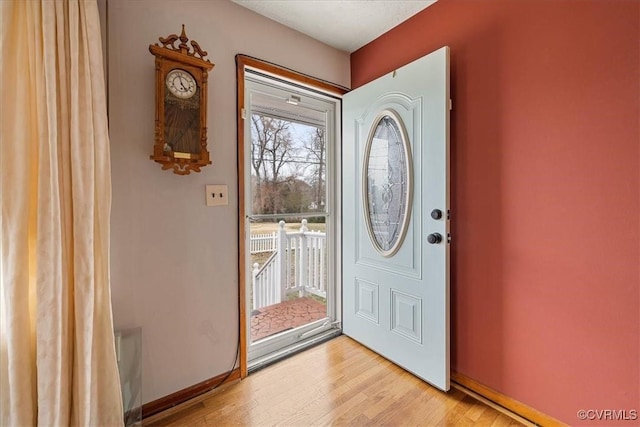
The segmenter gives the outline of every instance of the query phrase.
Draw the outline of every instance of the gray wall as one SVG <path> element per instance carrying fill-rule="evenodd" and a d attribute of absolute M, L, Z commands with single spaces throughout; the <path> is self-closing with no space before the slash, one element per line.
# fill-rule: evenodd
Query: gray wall
<path fill-rule="evenodd" d="M 350 84 L 349 55 L 329 47 L 225 0 L 193 1 L 135 0 L 101 0 L 101 12 L 107 11 L 107 33 L 109 101 L 113 194 L 111 256 L 111 281 L 115 328 L 142 326 L 143 404 L 228 371 L 233 367 L 238 337 L 237 227 L 238 223 L 236 147 L 236 83 L 235 54 L 244 53 L 345 86 Z M 198 42 L 215 65 L 209 79 L 208 141 L 213 164 L 187 176 L 175 175 L 149 159 L 154 140 L 154 58 L 148 51 L 149 44 L 156 43 L 159 37 L 179 32 L 184 23 L 188 37 Z M 213 208 L 205 206 L 204 189 L 206 184 L 228 184 L 230 196 L 230 206 Z"/>

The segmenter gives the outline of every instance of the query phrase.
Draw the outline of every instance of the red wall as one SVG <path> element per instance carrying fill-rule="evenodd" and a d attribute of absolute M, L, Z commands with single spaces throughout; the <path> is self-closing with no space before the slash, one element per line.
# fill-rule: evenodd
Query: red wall
<path fill-rule="evenodd" d="M 633 0 L 511 0 L 442 0 L 351 55 L 354 88 L 445 45 L 451 46 L 452 124 L 452 198 L 454 243 L 452 247 L 452 365 L 455 370 L 566 423 L 579 424 L 578 409 L 640 409 L 640 291 L 639 213 L 640 77 L 640 2 Z"/>

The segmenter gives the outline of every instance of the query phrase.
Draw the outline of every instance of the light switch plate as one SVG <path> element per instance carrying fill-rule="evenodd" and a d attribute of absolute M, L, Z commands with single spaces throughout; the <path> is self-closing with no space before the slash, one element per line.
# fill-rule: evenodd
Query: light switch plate
<path fill-rule="evenodd" d="M 206 185 L 206 206 L 224 206 L 228 205 L 228 185 Z"/>

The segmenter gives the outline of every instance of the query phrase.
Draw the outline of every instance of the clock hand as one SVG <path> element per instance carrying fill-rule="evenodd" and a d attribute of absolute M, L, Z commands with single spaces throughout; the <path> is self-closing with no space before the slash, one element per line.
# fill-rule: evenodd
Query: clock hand
<path fill-rule="evenodd" d="M 182 76 L 179 75 L 180 84 L 182 87 L 183 91 L 187 92 L 187 89 L 184 83 L 183 82 Z"/>

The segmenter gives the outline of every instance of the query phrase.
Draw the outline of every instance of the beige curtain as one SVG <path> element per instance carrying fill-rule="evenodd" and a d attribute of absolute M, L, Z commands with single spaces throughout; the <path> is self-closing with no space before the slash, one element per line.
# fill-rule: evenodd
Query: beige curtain
<path fill-rule="evenodd" d="M 71 425 L 94 426 L 122 425 L 123 416 L 113 334 L 109 281 L 110 160 L 99 18 L 95 0 L 0 0 L 0 152 L 1 250 L 0 264 L 0 424 L 4 426 L 62 426 Z"/>

